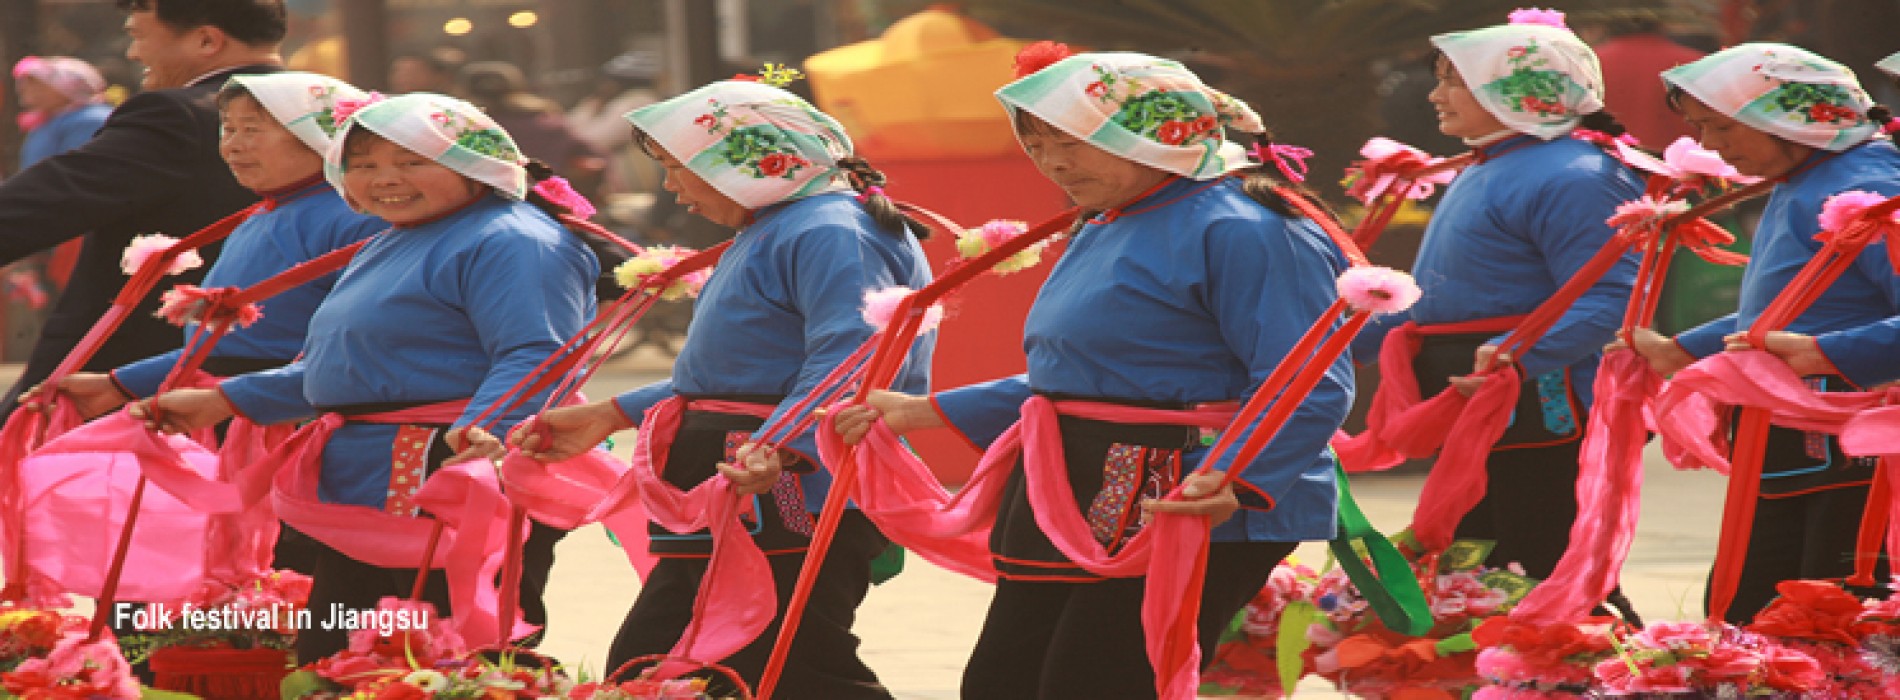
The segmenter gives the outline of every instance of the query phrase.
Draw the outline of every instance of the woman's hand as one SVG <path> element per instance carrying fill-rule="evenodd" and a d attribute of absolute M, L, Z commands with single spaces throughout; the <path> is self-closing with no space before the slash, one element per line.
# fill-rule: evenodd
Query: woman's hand
<path fill-rule="evenodd" d="M 723 462 L 715 465 L 718 471 L 734 484 L 736 491 L 742 495 L 757 495 L 769 492 L 778 482 L 783 472 L 783 455 L 779 449 L 749 442 L 739 447 L 734 453 L 739 465 Z"/>
<path fill-rule="evenodd" d="M 1515 359 L 1510 353 L 1500 353 L 1498 345 L 1486 344 L 1477 348 L 1474 354 L 1473 374 L 1461 377 L 1455 376 L 1448 379 L 1450 386 L 1466 397 L 1474 395 L 1487 381 L 1489 371 L 1497 367 L 1511 364 Z"/>
<path fill-rule="evenodd" d="M 115 410 L 132 398 L 122 392 L 107 373 L 76 373 L 63 378 L 57 385 L 57 392 L 72 402 L 82 417 L 88 420 Z M 33 400 L 39 398 L 44 385 L 30 390 L 20 398 L 20 406 L 36 411 L 39 404 Z"/>
<path fill-rule="evenodd" d="M 143 420 L 148 428 L 171 434 L 182 434 L 212 427 L 232 417 L 236 410 L 217 389 L 180 389 L 135 403 L 129 410 L 131 417 Z"/>
<path fill-rule="evenodd" d="M 523 422 L 510 432 L 507 442 L 508 446 L 518 448 L 526 456 L 542 462 L 558 462 L 577 456 L 599 445 L 614 432 L 633 426 L 609 400 L 590 404 L 557 408 Z"/>
<path fill-rule="evenodd" d="M 873 391 L 864 403 L 850 406 L 839 411 L 835 423 L 835 428 L 847 444 L 857 444 L 868 432 L 873 422 L 881 417 L 892 431 L 900 435 L 917 430 L 948 427 L 926 396 L 919 396 L 887 391 Z"/>
<path fill-rule="evenodd" d="M 451 431 L 445 435 L 445 441 L 451 449 L 457 452 L 444 464 L 456 464 L 473 459 L 486 459 L 497 462 L 507 454 L 507 448 L 501 440 L 483 428 L 472 426 Z"/>
<path fill-rule="evenodd" d="M 1662 335 L 1651 328 L 1637 328 L 1625 335 L 1619 332 L 1619 339 L 1649 363 L 1653 370 L 1663 377 L 1668 377 L 1694 363 L 1697 359 L 1684 350 L 1669 337 Z"/>
<path fill-rule="evenodd" d="M 1169 500 L 1147 499 L 1143 500 L 1144 518 L 1157 513 L 1207 516 L 1211 525 L 1218 525 L 1232 516 L 1241 507 L 1231 484 L 1224 484 L 1224 473 L 1216 471 L 1191 473 L 1184 482 L 1181 491 L 1182 500 Z"/>
<path fill-rule="evenodd" d="M 1807 335 L 1782 331 L 1771 331 L 1764 338 L 1764 347 L 1760 348 L 1784 361 L 1800 376 L 1837 375 L 1839 371 L 1822 352 L 1815 337 Z M 1757 349 L 1747 341 L 1747 333 L 1736 333 L 1724 337 L 1726 351 L 1739 351 Z"/>

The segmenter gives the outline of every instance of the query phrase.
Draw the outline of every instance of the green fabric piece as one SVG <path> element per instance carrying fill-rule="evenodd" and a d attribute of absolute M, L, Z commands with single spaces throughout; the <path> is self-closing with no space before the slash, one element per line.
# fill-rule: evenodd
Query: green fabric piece
<path fill-rule="evenodd" d="M 880 585 L 894 578 L 904 570 L 905 562 L 905 549 L 897 544 L 890 544 L 886 549 L 873 559 L 870 566 L 872 585 Z"/>
<path fill-rule="evenodd" d="M 1329 543 L 1333 555 L 1374 612 L 1388 629 L 1411 636 L 1423 636 L 1433 627 L 1433 618 L 1411 564 L 1388 538 L 1373 528 L 1353 498 L 1346 473 L 1336 462 L 1335 475 L 1339 496 L 1340 535 Z M 1361 547 L 1373 561 L 1373 568 L 1368 568 L 1356 549 Z"/>

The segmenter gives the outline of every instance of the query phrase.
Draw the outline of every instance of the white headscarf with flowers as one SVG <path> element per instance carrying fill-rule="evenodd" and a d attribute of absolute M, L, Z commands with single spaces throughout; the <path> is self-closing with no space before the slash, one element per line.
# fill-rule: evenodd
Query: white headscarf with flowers
<path fill-rule="evenodd" d="M 1573 131 L 1583 116 L 1604 109 L 1601 66 L 1593 50 L 1565 26 L 1563 13 L 1553 10 L 1522 9 L 1512 13 L 1510 24 L 1433 36 L 1431 42 L 1455 68 L 1478 102 L 1510 130 L 1549 140 Z"/>
<path fill-rule="evenodd" d="M 994 93 L 1013 117 L 1021 109 L 1068 134 L 1131 161 L 1197 180 L 1205 180 L 1251 166 L 1246 148 L 1225 139 L 1225 126 L 1251 134 L 1265 130 L 1256 113 L 1243 102 L 1209 87 L 1180 63 L 1142 53 L 1076 53 L 1006 85 Z"/>
<path fill-rule="evenodd" d="M 852 142 L 839 122 L 789 91 L 763 83 L 736 79 L 719 81 L 665 101 L 636 109 L 625 117 L 684 166 L 742 206 L 754 210 L 785 201 L 852 188 L 836 162 L 853 154 Z"/>
<path fill-rule="evenodd" d="M 1884 58 L 1876 63 L 1876 67 L 1891 77 L 1900 78 L 1900 52 L 1897 52 Z"/>
<path fill-rule="evenodd" d="M 325 157 L 325 175 L 338 192 L 344 192 L 343 177 L 346 170 L 346 143 L 349 129 L 364 128 L 396 144 L 432 160 L 465 177 L 490 186 L 505 197 L 519 201 L 528 193 L 525 160 L 511 136 L 476 106 L 458 99 L 434 93 L 412 93 L 385 99 L 373 94 L 367 103 L 345 102 L 337 112 L 344 118 Z"/>
<path fill-rule="evenodd" d="M 1806 50 L 1785 44 L 1751 43 L 1736 46 L 1661 73 L 1663 80 L 1687 93 L 1709 108 L 1747 126 L 1796 143 L 1823 150 L 1840 151 L 1863 142 L 1877 134 L 1882 125 L 1871 122 L 1865 114 L 1874 104 L 1849 68 Z"/>
<path fill-rule="evenodd" d="M 363 91 L 338 79 L 314 73 L 287 71 L 279 73 L 235 76 L 228 81 L 225 89 L 240 87 L 259 102 L 270 115 L 319 155 L 328 155 L 338 127 L 336 113 L 339 102 L 361 101 L 369 97 Z"/>

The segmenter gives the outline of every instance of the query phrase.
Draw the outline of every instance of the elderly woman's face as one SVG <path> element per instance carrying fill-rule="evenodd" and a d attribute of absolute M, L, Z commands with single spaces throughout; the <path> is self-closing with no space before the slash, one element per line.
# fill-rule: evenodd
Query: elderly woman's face
<path fill-rule="evenodd" d="M 322 171 L 322 158 L 281 124 L 253 97 L 247 94 L 230 99 L 221 110 L 221 129 L 219 152 L 240 185 L 257 192 L 278 190 L 318 176 Z"/>
<path fill-rule="evenodd" d="M 1118 156 L 1060 130 L 1025 111 L 1018 120 L 1019 138 L 1027 154 L 1042 174 L 1063 189 L 1078 206 L 1086 210 L 1106 210 L 1124 205 L 1165 180 L 1168 173 Z"/>
<path fill-rule="evenodd" d="M 1778 138 L 1765 132 L 1755 129 L 1710 108 L 1684 93 L 1679 99 L 1680 112 L 1703 147 L 1718 152 L 1724 160 L 1744 175 L 1766 178 L 1776 177 L 1787 173 L 1813 153 L 1815 149 Z"/>
<path fill-rule="evenodd" d="M 1482 105 L 1450 60 L 1442 55 L 1437 59 L 1435 70 L 1437 84 L 1427 97 L 1436 112 L 1441 133 L 1458 138 L 1478 139 L 1507 129 L 1501 121 Z"/>
<path fill-rule="evenodd" d="M 689 211 L 717 224 L 736 228 L 745 225 L 750 219 L 751 211 L 719 190 L 649 138 L 642 136 L 635 137 L 643 139 L 643 148 L 662 164 L 665 174 L 662 188 L 674 194 L 677 202 L 687 207 Z"/>

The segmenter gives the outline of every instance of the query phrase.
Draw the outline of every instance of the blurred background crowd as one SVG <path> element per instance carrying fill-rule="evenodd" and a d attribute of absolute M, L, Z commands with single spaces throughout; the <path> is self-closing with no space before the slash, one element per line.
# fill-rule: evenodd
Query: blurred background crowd
<path fill-rule="evenodd" d="M 1463 146 L 1438 132 L 1426 94 L 1433 86 L 1428 35 L 1500 22 L 1516 0 L 966 0 L 952 4 L 915 0 L 289 0 L 290 32 L 284 45 L 289 68 L 333 74 L 362 87 L 392 93 L 424 90 L 457 94 L 485 108 L 519 140 L 525 152 L 553 165 L 601 206 L 600 220 L 639 242 L 705 246 L 723 233 L 677 207 L 659 188 L 659 169 L 633 147 L 623 114 L 634 108 L 769 61 L 801 68 L 813 78 L 793 86 L 845 121 L 865 154 L 893 172 L 893 191 L 968 189 L 975 205 L 1017 202 L 1025 219 L 1045 213 L 1024 200 L 1051 196 L 1046 187 L 1010 190 L 999 173 L 1022 166 L 1000 111 L 983 93 L 1008 80 L 1008 59 L 1023 41 L 1047 38 L 1097 50 L 1132 49 L 1184 60 L 1205 80 L 1257 105 L 1282 142 L 1313 148 L 1311 183 L 1332 200 L 1341 198 L 1334 177 L 1368 137 L 1381 134 L 1447 156 Z M 1665 105 L 1656 72 L 1738 41 L 1771 40 L 1802 45 L 1854 67 L 1884 104 L 1900 103 L 1891 84 L 1871 79 L 1873 62 L 1899 47 L 1900 0 L 1556 0 L 1580 35 L 1595 44 L 1605 68 L 1609 107 L 1647 145 L 1657 150 L 1687 131 Z M 60 148 L 61 132 L 91 134 L 85 124 L 137 88 L 139 67 L 125 59 L 124 14 L 109 0 L 0 0 L 0 51 L 10 67 L 26 56 L 72 56 L 91 64 L 99 78 L 53 86 L 16 70 L 0 112 L 0 176 Z M 62 282 L 61 258 L 55 255 L 15 266 L 0 281 L 5 326 L 0 361 L 16 359 L 31 345 L 36 318 Z M 1735 272 L 1706 267 L 1670 275 L 1676 288 L 1660 322 L 1666 333 L 1731 308 Z M 681 307 L 654 321 L 646 343 L 670 352 L 688 313 Z M 1417 236 L 1387 235 L 1373 257 L 1407 261 Z M 1423 211 L 1397 223 L 1421 225 Z"/>

